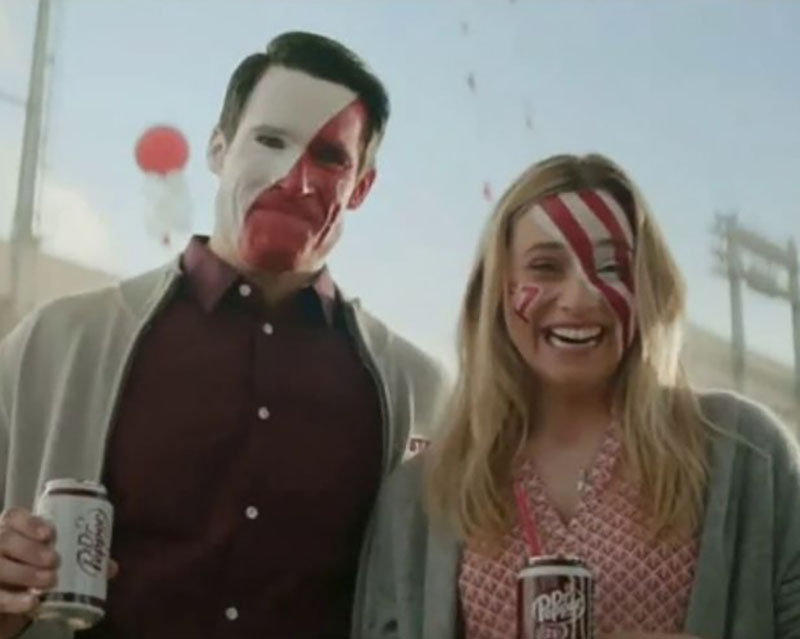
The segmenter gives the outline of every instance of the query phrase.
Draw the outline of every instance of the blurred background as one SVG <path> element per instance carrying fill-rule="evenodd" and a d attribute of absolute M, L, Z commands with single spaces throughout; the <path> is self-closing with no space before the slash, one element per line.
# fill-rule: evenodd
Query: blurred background
<path fill-rule="evenodd" d="M 344 42 L 365 58 L 389 88 L 393 111 L 380 155 L 378 182 L 366 204 L 352 215 L 330 266 L 337 282 L 390 325 L 453 367 L 456 314 L 480 231 L 495 199 L 525 166 L 552 153 L 600 151 L 621 163 L 641 186 L 687 279 L 690 317 L 685 352 L 689 373 L 698 385 L 736 388 L 770 405 L 797 429 L 800 425 L 800 385 L 795 374 L 800 354 L 800 316 L 795 239 L 800 231 L 800 3 L 777 0 L 666 0 L 647 2 L 607 0 L 292 0 L 0 0 L 0 334 L 9 330 L 23 313 L 52 297 L 101 285 L 161 264 L 182 250 L 190 234 L 211 231 L 215 182 L 205 163 L 205 147 L 230 74 L 240 59 L 285 30 L 317 30 Z M 168 180 L 140 169 L 133 151 L 142 134 L 156 125 L 171 125 L 188 146 L 188 162 L 178 162 Z"/>

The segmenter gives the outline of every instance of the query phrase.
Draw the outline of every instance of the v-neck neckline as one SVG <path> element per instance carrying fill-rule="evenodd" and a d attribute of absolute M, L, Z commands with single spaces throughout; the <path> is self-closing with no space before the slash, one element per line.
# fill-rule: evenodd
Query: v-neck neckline
<path fill-rule="evenodd" d="M 621 445 L 612 425 L 604 430 L 600 445 L 586 474 L 584 487 L 580 494 L 578 503 L 572 517 L 565 521 L 557 510 L 539 473 L 533 460 L 528 458 L 520 467 L 519 475 L 528 498 L 536 514 L 545 520 L 546 528 L 563 533 L 574 533 L 577 526 L 583 519 L 587 510 L 595 503 L 610 481 L 614 473 L 620 453 Z"/>

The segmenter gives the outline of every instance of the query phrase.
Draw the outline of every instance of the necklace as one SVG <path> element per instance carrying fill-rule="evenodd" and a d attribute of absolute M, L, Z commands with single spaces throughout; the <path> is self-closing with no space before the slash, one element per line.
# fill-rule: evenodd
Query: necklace
<path fill-rule="evenodd" d="M 579 472 L 579 476 L 577 482 L 577 489 L 579 494 L 583 494 L 587 486 L 588 477 L 588 473 L 585 468 L 581 468 Z"/>

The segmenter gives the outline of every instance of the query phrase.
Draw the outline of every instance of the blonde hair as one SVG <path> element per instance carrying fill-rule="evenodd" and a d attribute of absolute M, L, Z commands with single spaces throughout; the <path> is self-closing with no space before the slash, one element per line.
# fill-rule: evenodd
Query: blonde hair
<path fill-rule="evenodd" d="M 459 376 L 443 430 L 430 451 L 426 474 L 426 504 L 433 518 L 445 518 L 463 540 L 496 544 L 514 525 L 516 514 L 512 492 L 512 473 L 532 432 L 529 391 L 533 382 L 530 371 L 509 338 L 503 315 L 510 242 L 517 218 L 534 202 L 552 194 L 589 188 L 607 190 L 630 216 L 636 240 L 634 261 L 635 309 L 637 333 L 617 372 L 614 401 L 621 434 L 624 468 L 640 485 L 640 501 L 653 535 L 693 534 L 699 526 L 708 471 L 706 456 L 708 430 L 680 363 L 685 293 L 682 277 L 640 193 L 621 168 L 602 155 L 555 155 L 527 169 L 504 193 L 487 224 L 463 300 L 459 328 Z"/>

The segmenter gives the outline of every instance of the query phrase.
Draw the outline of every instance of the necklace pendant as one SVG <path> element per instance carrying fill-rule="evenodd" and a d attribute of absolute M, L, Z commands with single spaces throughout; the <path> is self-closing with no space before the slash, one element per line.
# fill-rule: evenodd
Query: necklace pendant
<path fill-rule="evenodd" d="M 587 486 L 587 474 L 585 470 L 582 470 L 579 475 L 579 478 L 577 482 L 577 489 L 580 494 L 583 494 Z"/>

